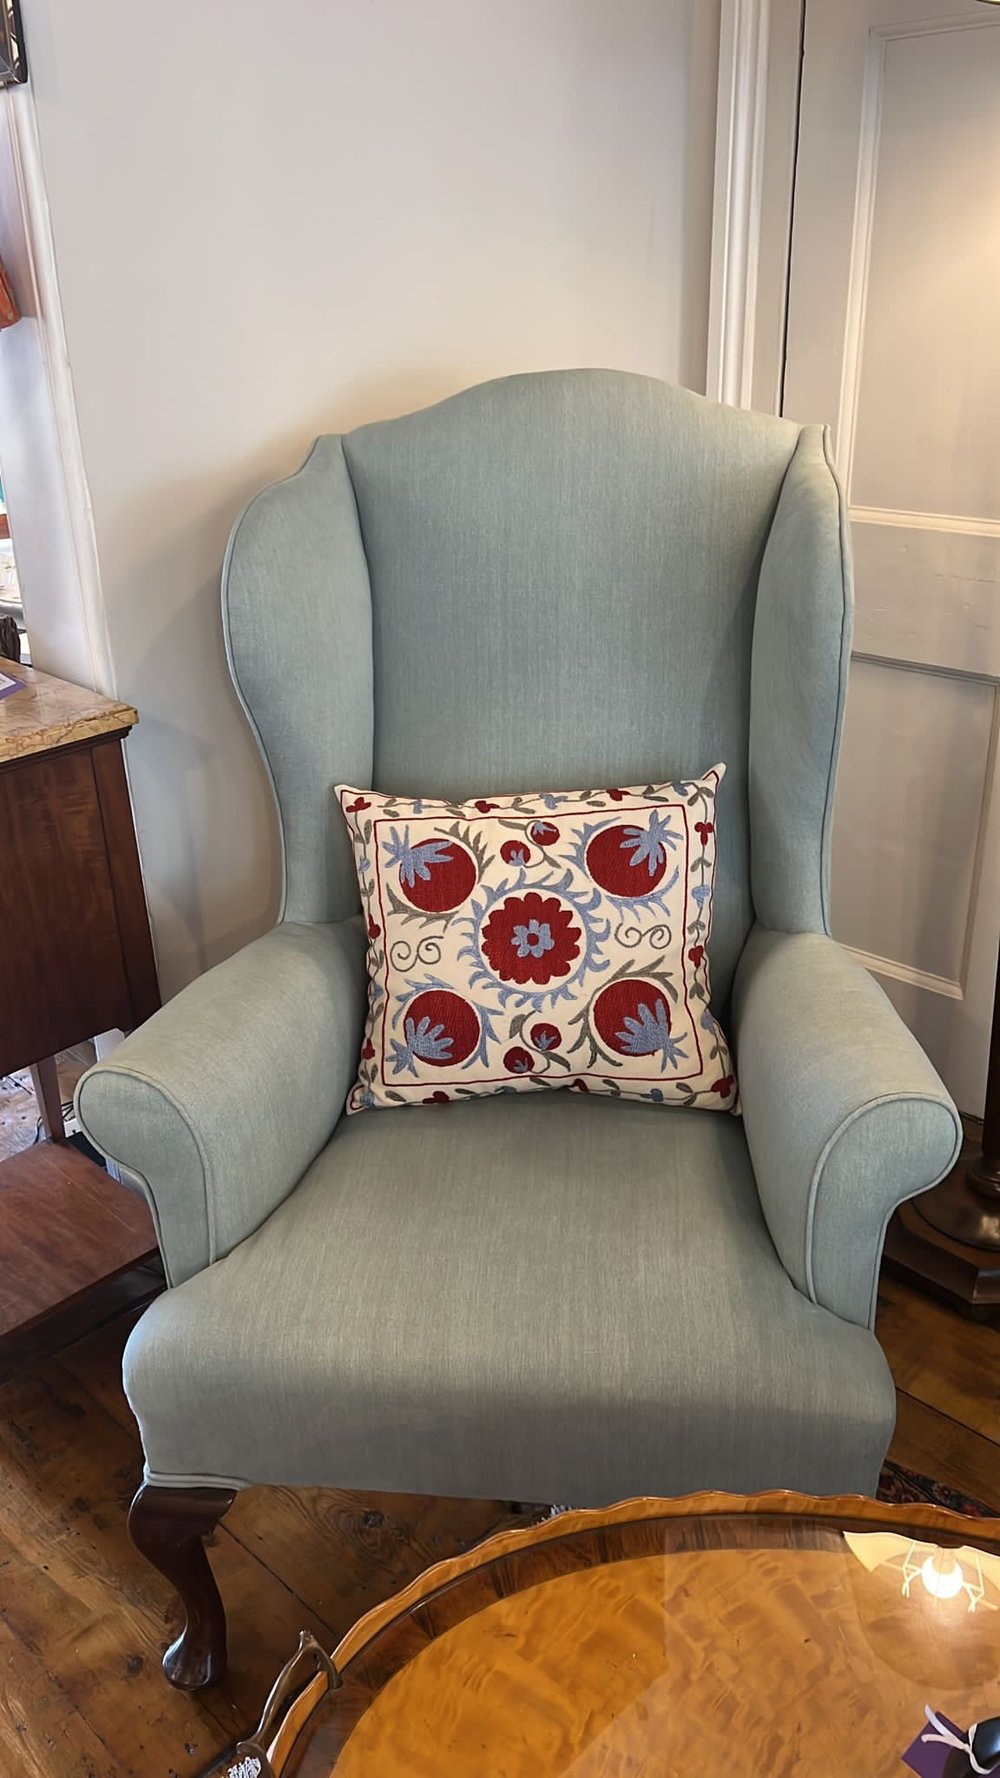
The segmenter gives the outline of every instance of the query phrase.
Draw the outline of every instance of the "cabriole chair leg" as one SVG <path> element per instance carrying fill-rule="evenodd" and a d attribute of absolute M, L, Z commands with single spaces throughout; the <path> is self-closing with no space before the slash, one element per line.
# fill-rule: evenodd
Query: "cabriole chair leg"
<path fill-rule="evenodd" d="M 235 1491 L 210 1488 L 184 1490 L 145 1484 L 137 1491 L 129 1512 L 128 1527 L 135 1547 L 176 1587 L 186 1616 L 181 1632 L 163 1656 L 163 1670 L 171 1686 L 193 1691 L 221 1680 L 227 1668 L 225 1610 L 202 1543 L 235 1499 Z"/>

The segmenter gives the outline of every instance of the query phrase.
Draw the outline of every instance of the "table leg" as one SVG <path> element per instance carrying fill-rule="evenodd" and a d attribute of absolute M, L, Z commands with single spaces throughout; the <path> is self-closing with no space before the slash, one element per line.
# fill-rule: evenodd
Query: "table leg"
<path fill-rule="evenodd" d="M 66 1140 L 56 1057 L 50 1056 L 31 1065 L 30 1073 L 35 1094 L 38 1101 L 43 1132 L 48 1140 L 59 1142 Z"/>

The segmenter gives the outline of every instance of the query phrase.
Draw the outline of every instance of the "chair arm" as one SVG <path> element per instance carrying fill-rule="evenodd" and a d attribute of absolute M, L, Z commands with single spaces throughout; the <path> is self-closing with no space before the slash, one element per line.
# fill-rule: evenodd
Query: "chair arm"
<path fill-rule="evenodd" d="M 75 1101 L 80 1124 L 94 1145 L 138 1178 L 150 1203 L 169 1282 L 176 1285 L 222 1256 L 249 1235 L 293 1188 L 327 1140 L 340 1115 L 357 1066 L 365 1008 L 365 939 L 360 919 L 329 925 L 283 924 L 194 981 L 80 1080 Z"/>
<path fill-rule="evenodd" d="M 933 1067 L 871 976 L 830 938 L 813 933 L 787 935 L 754 928 L 737 969 L 732 1018 L 745 1130 L 763 1210 L 778 1254 L 796 1286 L 815 1302 L 858 1324 L 872 1325 L 883 1237 L 890 1215 L 901 1202 L 937 1182 L 954 1165 L 963 1137 L 958 1113 Z"/>

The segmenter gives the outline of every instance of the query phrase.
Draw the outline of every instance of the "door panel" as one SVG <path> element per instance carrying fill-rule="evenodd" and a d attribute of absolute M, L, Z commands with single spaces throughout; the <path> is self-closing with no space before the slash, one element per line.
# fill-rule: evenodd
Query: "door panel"
<path fill-rule="evenodd" d="M 791 257 L 784 412 L 795 419 L 829 421 L 852 521 L 856 582 L 855 650 L 835 819 L 832 904 L 834 933 L 871 968 L 926 1048 L 964 1110 L 982 1112 L 1000 909 L 1000 805 L 997 764 L 1000 660 L 1000 8 L 925 0 L 807 0 L 799 144 Z"/>
<path fill-rule="evenodd" d="M 852 722 L 845 736 L 839 791 L 841 809 L 849 814 L 850 833 L 841 832 L 833 869 L 833 900 L 838 937 L 857 951 L 893 961 L 906 978 L 926 973 L 948 997 L 959 997 L 966 966 L 978 844 L 994 706 L 993 688 L 982 682 L 894 666 L 886 662 L 855 659 L 851 680 Z M 875 759 L 868 738 L 877 733 L 883 742 Z M 979 770 L 967 770 L 967 757 L 974 752 L 980 756 Z"/>

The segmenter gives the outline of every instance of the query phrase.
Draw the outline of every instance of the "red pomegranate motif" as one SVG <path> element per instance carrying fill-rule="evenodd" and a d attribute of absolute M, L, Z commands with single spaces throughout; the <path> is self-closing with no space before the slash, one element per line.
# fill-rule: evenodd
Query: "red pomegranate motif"
<path fill-rule="evenodd" d="M 534 1060 L 529 1051 L 520 1046 L 514 1046 L 505 1053 L 503 1060 L 504 1066 L 510 1074 L 528 1074 L 534 1069 Z"/>
<path fill-rule="evenodd" d="M 633 1057 L 660 1054 L 669 1055 L 671 1048 L 670 1029 L 671 1023 L 668 999 L 664 989 L 656 983 L 640 978 L 626 978 L 611 984 L 596 997 L 592 1012 L 593 1023 L 606 1046 L 618 1054 Z"/>
<path fill-rule="evenodd" d="M 407 1071 L 416 1075 L 418 1062 L 443 1067 L 453 1067 L 467 1059 L 479 1043 L 480 1023 L 475 1009 L 460 996 L 447 990 L 431 989 L 416 996 L 407 1006 L 403 1022 L 403 1041 L 392 1039 L 394 1076 Z"/>
<path fill-rule="evenodd" d="M 512 865 L 527 865 L 531 859 L 531 850 L 524 841 L 516 840 L 508 840 L 500 847 L 500 855 L 503 861 Z"/>
<path fill-rule="evenodd" d="M 590 877 L 610 894 L 625 899 L 639 899 L 652 893 L 662 880 L 667 866 L 668 848 L 673 837 L 668 835 L 668 820 L 653 810 L 646 825 L 616 823 L 604 828 L 593 837 L 586 848 L 586 862 Z"/>
<path fill-rule="evenodd" d="M 532 823 L 528 830 L 529 836 L 539 847 L 549 847 L 556 843 L 560 837 L 559 830 L 553 823 L 541 820 Z"/>
<path fill-rule="evenodd" d="M 437 914 L 451 911 L 467 899 L 476 883 L 477 871 L 475 860 L 466 848 L 449 836 L 435 836 L 411 842 L 408 825 L 401 833 L 394 827 L 382 848 L 387 864 L 398 867 L 399 888 L 406 900 L 423 912 Z"/>
<path fill-rule="evenodd" d="M 546 1052 L 558 1049 L 562 1042 L 562 1035 L 559 1029 L 551 1023 L 542 1021 L 532 1026 L 530 1034 L 531 1042 L 536 1048 Z"/>
<path fill-rule="evenodd" d="M 582 931 L 572 911 L 553 896 L 544 897 L 532 890 L 522 896 L 508 896 L 491 914 L 482 931 L 481 946 L 490 966 L 503 981 L 544 984 L 553 978 L 567 975 L 574 960 L 579 956 Z"/>

